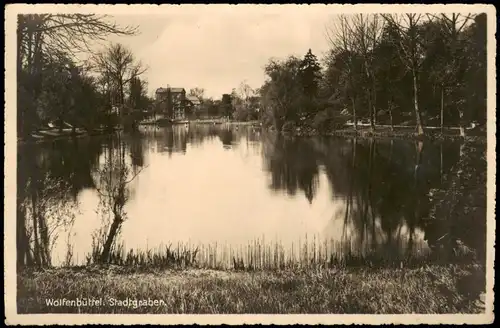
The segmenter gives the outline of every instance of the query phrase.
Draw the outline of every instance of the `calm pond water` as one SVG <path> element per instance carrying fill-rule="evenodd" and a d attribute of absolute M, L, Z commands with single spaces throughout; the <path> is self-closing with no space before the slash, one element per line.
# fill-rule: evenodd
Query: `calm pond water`
<path fill-rule="evenodd" d="M 125 181 L 124 220 L 117 240 L 127 249 L 154 249 L 168 244 L 213 245 L 230 254 L 245 253 L 247 245 L 272 245 L 279 244 L 288 257 L 299 257 L 298 245 L 312 245 L 319 256 L 335 253 L 341 256 L 353 253 L 377 252 L 385 256 L 429 253 L 426 237 L 436 234 L 422 223 L 429 210 L 429 189 L 439 188 L 442 180 L 459 158 L 459 143 L 437 144 L 397 140 L 377 141 L 336 138 L 285 138 L 249 126 L 192 124 L 167 128 L 141 127 L 139 132 L 18 146 L 18 197 L 20 204 L 18 211 L 18 250 L 23 247 L 22 230 L 31 247 L 45 247 L 53 265 L 62 264 L 71 244 L 74 263 L 84 263 L 86 254 L 91 253 L 93 240 L 109 230 L 109 195 L 118 190 L 116 181 Z M 115 164 L 125 162 L 126 178 L 121 180 Z M 33 215 L 33 207 L 39 215 Z"/>

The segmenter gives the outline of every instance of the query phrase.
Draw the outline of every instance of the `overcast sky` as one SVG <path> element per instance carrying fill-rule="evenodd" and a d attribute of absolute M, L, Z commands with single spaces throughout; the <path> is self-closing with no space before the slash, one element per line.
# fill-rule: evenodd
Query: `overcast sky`
<path fill-rule="evenodd" d="M 138 27 L 140 34 L 132 37 L 110 37 L 108 41 L 121 43 L 127 46 L 148 69 L 144 77 L 148 82 L 149 92 L 151 96 L 157 88 L 169 85 L 173 87 L 183 87 L 187 90 L 194 87 L 204 88 L 207 96 L 218 98 L 236 88 L 245 80 L 253 88 L 259 88 L 265 79 L 263 68 L 271 57 L 284 58 L 289 55 L 304 56 L 310 47 L 320 61 L 329 48 L 325 33 L 326 26 L 332 26 L 338 14 L 346 13 L 403 12 L 449 12 L 464 11 L 465 5 L 380 5 L 373 4 L 345 5 L 223 5 L 67 5 L 61 4 L 41 5 L 12 4 L 8 8 L 13 13 L 39 13 L 40 11 L 58 13 L 92 13 L 107 14 L 120 25 L 132 25 Z M 481 7 L 469 7 L 467 11 L 485 10 Z M 10 16 L 9 22 L 15 30 L 15 19 Z"/>
<path fill-rule="evenodd" d="M 210 6 L 196 6 L 184 8 L 179 6 L 158 14 L 114 15 L 113 20 L 122 25 L 139 26 L 140 34 L 132 37 L 112 37 L 109 41 L 124 43 L 149 68 L 144 77 L 148 80 L 150 96 L 157 87 L 184 87 L 187 91 L 194 87 L 203 87 L 206 91 L 206 96 L 220 98 L 223 93 L 229 93 L 244 80 L 253 88 L 260 87 L 265 79 L 263 67 L 271 57 L 283 58 L 292 54 L 302 57 L 310 47 L 320 60 L 329 47 L 325 37 L 325 26 L 336 13 L 326 6 L 315 7 L 311 6 L 254 6 L 250 7 L 232 6 L 214 8 Z"/>

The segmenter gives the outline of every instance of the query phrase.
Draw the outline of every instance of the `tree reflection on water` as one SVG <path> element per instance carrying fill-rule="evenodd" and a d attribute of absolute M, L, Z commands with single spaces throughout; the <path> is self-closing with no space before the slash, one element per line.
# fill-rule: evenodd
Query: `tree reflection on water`
<path fill-rule="evenodd" d="M 263 142 L 265 166 L 271 175 L 271 189 L 282 190 L 293 196 L 300 190 L 311 204 L 313 202 L 319 181 L 318 177 L 320 166 L 324 170 L 332 191 L 332 197 L 344 199 L 344 215 L 335 214 L 331 220 L 343 220 L 343 239 L 354 245 L 357 252 L 364 253 L 379 249 L 388 257 L 409 256 L 414 252 L 416 235 L 428 235 L 429 226 L 423 224 L 428 217 L 431 206 L 428 195 L 430 190 L 442 188 L 442 175 L 450 172 L 451 167 L 457 163 L 460 153 L 458 144 L 450 143 L 445 146 L 428 143 L 397 140 L 350 140 L 330 138 L 286 138 L 274 135 L 263 136 Z"/>
<path fill-rule="evenodd" d="M 401 259 L 426 250 L 427 244 L 433 250 L 442 246 L 443 236 L 452 235 L 475 248 L 484 244 L 484 237 L 479 231 L 483 225 L 459 223 L 468 229 L 458 229 L 452 219 L 433 221 L 433 203 L 429 196 L 436 190 L 454 190 L 450 179 L 461 156 L 471 156 L 472 150 L 461 149 L 460 144 L 451 142 L 436 144 L 420 141 L 326 138 L 295 138 L 269 133 L 250 126 L 210 125 L 185 125 L 163 128 L 147 127 L 135 132 L 102 137 L 68 140 L 51 143 L 21 145 L 18 152 L 17 260 L 18 266 L 51 266 L 51 248 L 60 233 L 69 231 L 79 207 L 78 196 L 84 189 L 95 190 L 99 199 L 98 214 L 102 220 L 94 235 L 93 261 L 107 262 L 116 247 L 122 225 L 127 218 L 126 205 L 135 193 L 133 181 L 148 164 L 150 153 L 186 156 L 191 148 L 203 147 L 207 141 L 233 152 L 240 148 L 249 156 L 249 149 L 255 150 L 253 156 L 261 156 L 263 173 L 269 176 L 269 189 L 296 198 L 304 197 L 312 207 L 320 191 L 320 181 L 329 185 L 331 202 L 340 202 L 342 208 L 336 207 L 327 226 L 325 235 L 337 235 L 339 224 L 342 230 L 340 244 L 351 252 L 363 255 L 376 253 L 388 259 Z M 478 216 L 477 220 L 487 220 Z M 479 146 L 476 151 L 483 152 Z"/>

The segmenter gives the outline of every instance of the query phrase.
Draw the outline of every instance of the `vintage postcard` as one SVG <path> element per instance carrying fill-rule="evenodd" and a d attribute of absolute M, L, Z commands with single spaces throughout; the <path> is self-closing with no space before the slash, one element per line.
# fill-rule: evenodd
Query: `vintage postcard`
<path fill-rule="evenodd" d="M 6 324 L 274 324 L 493 323 L 494 276 L 496 140 L 495 7 L 490 5 L 322 5 L 220 5 L 112 5 L 16 4 L 5 6 L 5 192 L 4 271 Z"/>

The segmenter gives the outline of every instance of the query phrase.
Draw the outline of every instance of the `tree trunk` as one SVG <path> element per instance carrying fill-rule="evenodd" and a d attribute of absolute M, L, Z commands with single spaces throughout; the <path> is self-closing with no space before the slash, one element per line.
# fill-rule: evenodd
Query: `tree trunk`
<path fill-rule="evenodd" d="M 458 104 L 457 107 L 458 112 L 459 116 L 459 121 L 460 137 L 464 138 L 466 136 L 465 131 L 463 115 L 464 115 L 463 110 L 459 107 L 462 105 Z"/>
<path fill-rule="evenodd" d="M 42 46 L 43 40 L 41 32 L 37 32 L 34 37 L 34 42 L 33 65 L 33 74 L 36 79 L 37 84 L 34 86 L 35 96 L 37 100 L 41 90 L 41 84 L 42 82 L 40 77 L 42 69 Z"/>
<path fill-rule="evenodd" d="M 376 88 L 374 79 L 373 77 L 372 86 L 372 94 L 371 98 L 372 106 L 372 125 L 373 125 L 372 129 L 374 130 L 377 123 L 377 109 L 376 98 L 377 100 L 376 92 Z"/>
<path fill-rule="evenodd" d="M 48 231 L 48 228 L 44 217 L 40 215 L 37 216 L 39 224 L 38 222 L 40 241 L 40 247 L 42 263 L 44 267 L 50 267 L 51 263 L 50 248 L 50 243 Z"/>
<path fill-rule="evenodd" d="M 18 72 L 22 70 L 23 50 L 22 42 L 23 40 L 24 26 L 25 24 L 24 19 L 22 16 L 18 16 L 17 35 L 17 70 Z"/>
<path fill-rule="evenodd" d="M 460 126 L 460 135 L 463 139 L 466 135 L 465 132 L 465 128 L 461 125 Z"/>
<path fill-rule="evenodd" d="M 123 80 L 122 76 L 120 76 L 119 81 L 119 98 L 120 103 L 119 114 L 120 120 L 119 120 L 122 127 L 124 125 L 124 121 L 123 114 L 125 104 L 124 99 L 124 93 Z"/>
<path fill-rule="evenodd" d="M 17 236 L 16 240 L 17 262 L 17 268 L 19 269 L 23 267 L 32 265 L 32 260 L 30 255 L 29 245 L 29 241 L 26 232 L 26 221 L 25 212 L 21 209 L 18 203 L 17 216 Z"/>
<path fill-rule="evenodd" d="M 390 101 L 389 104 L 389 109 L 390 121 L 391 131 L 394 131 L 393 115 L 392 110 L 392 101 Z"/>
<path fill-rule="evenodd" d="M 443 145 L 441 142 L 440 147 L 440 182 L 442 185 L 443 179 Z"/>
<path fill-rule="evenodd" d="M 33 34 L 29 27 L 28 26 L 27 37 L 28 42 L 27 46 L 28 50 L 27 59 L 27 70 L 29 75 L 31 76 L 33 72 L 32 66 L 33 60 L 33 51 L 32 47 L 33 39 Z"/>
<path fill-rule="evenodd" d="M 26 65 L 27 63 L 26 72 L 27 74 L 25 82 L 26 83 L 25 87 L 27 92 L 31 97 L 25 109 L 24 122 L 20 122 L 24 127 L 26 134 L 28 134 L 32 131 L 33 117 L 35 112 L 34 103 L 35 97 L 34 90 L 33 85 L 34 87 L 33 68 L 32 69 L 33 63 L 32 42 L 33 34 L 28 23 L 27 30 L 27 48 Z"/>
<path fill-rule="evenodd" d="M 414 69 L 413 72 L 413 81 L 414 101 L 414 107 L 416 122 L 417 133 L 420 137 L 424 135 L 424 131 L 421 119 L 420 110 L 419 111 L 418 90 L 417 73 Z"/>
<path fill-rule="evenodd" d="M 40 248 L 39 242 L 40 242 L 38 234 L 37 213 L 36 209 L 37 205 L 37 202 L 36 197 L 34 192 L 33 191 L 31 196 L 32 214 L 33 233 L 34 241 L 34 246 L 33 250 L 34 260 L 35 265 L 41 265 Z"/>
<path fill-rule="evenodd" d="M 373 121 L 374 129 L 377 125 L 377 112 L 376 99 L 376 95 L 374 91 L 372 100 L 373 112 Z"/>
<path fill-rule="evenodd" d="M 354 97 L 351 97 L 352 108 L 353 118 L 354 129 L 356 132 L 357 128 L 357 121 L 356 110 L 356 106 Z"/>
<path fill-rule="evenodd" d="M 462 159 L 465 153 L 465 143 L 463 142 L 461 142 L 459 150 L 459 158 Z"/>
<path fill-rule="evenodd" d="M 107 263 L 109 260 L 111 248 L 123 220 L 119 216 L 115 216 L 115 217 L 109 231 L 105 244 L 104 244 L 100 260 L 101 263 Z"/>
<path fill-rule="evenodd" d="M 368 100 L 369 112 L 370 128 L 371 132 L 374 132 L 374 117 L 372 99 L 372 95 L 370 89 L 368 92 Z"/>
<path fill-rule="evenodd" d="M 23 52 L 22 48 L 24 23 L 24 19 L 20 14 L 18 17 L 17 44 L 17 69 L 18 91 L 21 84 L 19 82 L 21 78 L 22 70 Z M 18 106 L 20 101 L 19 96 L 19 90 L 18 92 L 17 99 L 18 109 L 17 107 L 18 115 L 18 136 L 26 136 L 25 131 L 25 114 L 26 108 Z"/>
<path fill-rule="evenodd" d="M 58 129 L 59 133 L 62 133 L 63 125 L 63 114 L 60 114 L 58 121 L 59 128 Z"/>
<path fill-rule="evenodd" d="M 443 134 L 444 130 L 444 86 L 441 86 L 441 100 L 440 117 L 440 126 L 441 134 Z"/>

